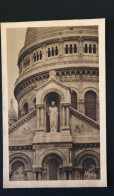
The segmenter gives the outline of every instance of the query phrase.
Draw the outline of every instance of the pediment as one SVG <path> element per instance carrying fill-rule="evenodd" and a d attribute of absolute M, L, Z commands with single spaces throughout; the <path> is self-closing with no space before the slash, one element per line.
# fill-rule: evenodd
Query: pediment
<path fill-rule="evenodd" d="M 59 88 L 64 88 L 62 89 L 68 90 L 71 88 L 67 87 L 61 83 L 57 80 L 53 78 L 52 79 L 48 79 L 50 80 L 46 82 L 41 85 L 40 87 L 34 89 L 37 91 L 39 91 L 43 89 L 48 87 L 49 86 L 59 86 Z"/>
<path fill-rule="evenodd" d="M 71 88 L 67 87 L 54 78 L 50 78 L 50 79 L 39 87 L 37 88 L 35 88 L 36 94 L 36 104 L 44 104 L 44 100 L 46 95 L 53 92 L 53 93 L 57 93 L 61 98 L 61 102 L 66 103 L 70 103 L 70 89 Z"/>

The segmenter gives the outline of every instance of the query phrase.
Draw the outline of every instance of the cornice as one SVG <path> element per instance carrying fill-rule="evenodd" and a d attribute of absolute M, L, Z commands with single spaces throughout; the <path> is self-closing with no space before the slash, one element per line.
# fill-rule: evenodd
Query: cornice
<path fill-rule="evenodd" d="M 81 67 L 77 67 L 77 68 L 58 69 L 54 70 L 56 71 L 56 79 L 57 79 L 59 83 L 59 81 L 68 82 L 85 81 L 95 81 L 95 82 L 99 80 L 97 79 L 92 79 L 93 76 L 97 77 L 99 74 L 99 69 L 97 68 L 91 68 L 87 67 L 85 68 Z M 17 96 L 22 92 L 21 97 L 24 92 L 24 95 L 26 93 L 25 89 L 28 89 L 27 92 L 31 91 L 32 85 L 34 86 L 37 82 L 37 84 L 42 82 L 42 83 L 46 81 L 49 77 L 49 72 L 44 72 L 36 74 L 35 74 L 23 80 L 15 86 L 14 93 L 14 94 L 17 99 Z"/>
<path fill-rule="evenodd" d="M 70 106 L 70 110 L 71 114 L 75 116 L 82 121 L 86 123 L 92 127 L 98 130 L 100 130 L 100 125 L 95 121 L 83 114 L 71 107 Z"/>
<path fill-rule="evenodd" d="M 15 123 L 11 126 L 9 128 L 9 134 L 10 134 L 17 129 L 30 120 L 36 116 L 36 109 L 34 110 L 22 118 L 20 119 Z"/>

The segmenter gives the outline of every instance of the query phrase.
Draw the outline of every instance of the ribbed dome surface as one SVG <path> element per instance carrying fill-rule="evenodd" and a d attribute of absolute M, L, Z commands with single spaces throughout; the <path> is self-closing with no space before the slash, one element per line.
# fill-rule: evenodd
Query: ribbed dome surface
<path fill-rule="evenodd" d="M 96 26 L 68 26 L 66 27 L 33 27 L 27 28 L 27 30 L 25 38 L 25 42 L 24 46 L 21 50 L 19 54 L 19 56 L 28 49 L 35 45 L 39 44 L 37 43 L 42 43 L 43 41 L 47 41 L 48 39 L 52 39 L 61 37 L 67 34 L 67 36 L 72 36 L 77 34 L 79 37 L 83 30 L 83 34 L 84 36 L 88 35 L 92 35 L 94 36 L 98 35 L 98 27 Z"/>
<path fill-rule="evenodd" d="M 65 27 L 39 27 L 27 28 L 27 30 L 25 40 L 25 47 L 26 47 L 32 44 L 37 41 L 44 36 L 49 35 L 50 33 L 50 37 L 52 34 L 52 37 L 54 33 L 58 34 L 59 36 L 58 32 L 61 33 L 65 32 L 66 30 L 67 32 L 70 31 L 72 32 L 73 31 L 77 32 L 75 31 L 85 30 L 86 32 L 87 33 L 93 31 L 94 31 L 95 34 L 95 30 L 97 34 L 98 31 L 97 26 L 92 26 L 88 27 L 87 25 L 87 27 L 78 26 L 73 27 L 72 25 L 71 27 L 69 26 Z"/>

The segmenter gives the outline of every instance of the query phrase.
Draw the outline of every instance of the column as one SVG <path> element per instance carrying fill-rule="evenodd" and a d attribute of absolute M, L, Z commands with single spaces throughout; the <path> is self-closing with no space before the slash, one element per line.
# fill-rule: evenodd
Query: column
<path fill-rule="evenodd" d="M 36 104 L 37 112 L 37 127 L 39 130 L 39 106 L 38 108 Z"/>
<path fill-rule="evenodd" d="M 63 121 L 62 126 L 65 127 L 65 109 L 63 104 L 62 109 L 62 123 Z"/>
<path fill-rule="evenodd" d="M 71 149 L 69 149 L 69 163 L 73 162 L 71 160 Z"/>
<path fill-rule="evenodd" d="M 96 120 L 99 124 L 100 121 L 99 116 L 99 100 L 97 98 L 96 103 Z"/>
<path fill-rule="evenodd" d="M 32 180 L 32 172 L 31 171 L 27 171 L 27 180 Z"/>
<path fill-rule="evenodd" d="M 36 180 L 36 172 L 33 172 L 33 180 Z"/>
<path fill-rule="evenodd" d="M 78 41 L 79 41 L 79 50 L 78 51 L 80 55 L 83 54 L 83 41 L 81 36 Z"/>
<path fill-rule="evenodd" d="M 69 173 L 69 180 L 72 180 L 72 174 L 70 170 Z"/>
<path fill-rule="evenodd" d="M 37 108 L 37 126 L 38 130 L 42 130 L 43 132 L 44 128 L 44 104 L 40 104 L 36 106 Z"/>
<path fill-rule="evenodd" d="M 42 48 L 42 59 L 44 63 L 46 60 L 46 44 L 44 44 Z"/>
<path fill-rule="evenodd" d="M 38 180 L 42 180 L 41 172 L 38 172 Z"/>
<path fill-rule="evenodd" d="M 66 108 L 66 125 L 69 129 L 69 119 L 70 121 L 69 116 L 69 105 L 67 105 Z"/>
<path fill-rule="evenodd" d="M 43 130 L 44 127 L 44 107 L 41 107 L 41 126 Z"/>
<path fill-rule="evenodd" d="M 66 180 L 66 171 L 63 171 L 63 180 Z"/>
<path fill-rule="evenodd" d="M 33 159 L 34 163 L 32 164 L 36 165 L 36 151 L 34 151 L 33 154 Z"/>

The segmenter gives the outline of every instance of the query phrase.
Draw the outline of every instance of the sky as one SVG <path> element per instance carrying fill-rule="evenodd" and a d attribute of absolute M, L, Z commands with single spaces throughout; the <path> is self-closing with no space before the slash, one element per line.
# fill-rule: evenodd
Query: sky
<path fill-rule="evenodd" d="M 10 107 L 11 99 L 13 99 L 13 104 L 16 111 L 16 112 L 18 111 L 18 107 L 17 102 L 14 96 L 14 90 L 15 82 L 17 78 L 19 75 L 18 64 L 17 66 L 18 56 L 19 52 L 24 45 L 25 38 L 26 32 L 26 28 L 8 28 L 7 31 L 7 62 L 8 78 L 8 108 Z"/>

